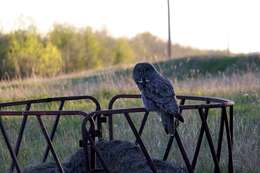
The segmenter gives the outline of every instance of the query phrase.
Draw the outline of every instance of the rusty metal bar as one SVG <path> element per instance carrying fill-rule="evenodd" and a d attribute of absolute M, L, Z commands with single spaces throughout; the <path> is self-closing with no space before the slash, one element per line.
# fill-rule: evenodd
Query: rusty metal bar
<path fill-rule="evenodd" d="M 223 139 L 224 127 L 224 110 L 223 107 L 221 110 L 221 114 L 220 127 L 218 141 L 217 152 L 217 156 L 218 162 L 220 161 L 221 151 Z M 214 173 L 216 173 L 216 167 L 214 170 Z"/>
<path fill-rule="evenodd" d="M 59 114 L 63 116 L 79 115 L 85 117 L 83 116 L 87 116 L 88 114 L 84 112 L 80 111 L 71 111 L 67 110 L 69 111 L 0 111 L 0 116 L 26 116 L 24 115 L 33 116 L 53 116 Z"/>
<path fill-rule="evenodd" d="M 163 157 L 163 160 L 166 161 L 168 157 L 169 153 L 173 143 L 174 137 L 175 136 L 170 136 L 166 149 Z M 180 105 L 184 105 L 185 103 L 185 99 L 181 99 L 179 106 Z M 180 110 L 180 115 L 182 112 L 182 110 Z"/>
<path fill-rule="evenodd" d="M 89 162 L 89 144 L 90 144 L 91 149 L 90 153 L 91 152 L 93 151 L 97 156 L 106 173 L 110 173 L 110 172 L 106 164 L 101 155 L 99 150 L 95 145 L 95 139 L 92 138 L 95 137 L 95 124 L 93 118 L 89 116 L 85 117 L 82 124 L 82 132 L 83 144 L 83 148 L 85 153 L 86 163 L 86 173 L 89 172 L 93 173 L 97 170 L 95 166 L 97 165 L 95 164 L 93 169 L 92 167 L 91 169 L 90 164 L 91 164 L 90 162 L 93 162 L 92 159 L 96 162 L 96 159 L 91 157 L 91 158 Z M 90 124 L 89 132 L 86 126 L 86 124 L 89 120 Z M 89 133 L 90 130 L 90 135 Z"/>
<path fill-rule="evenodd" d="M 50 140 L 53 141 L 56 130 L 57 129 L 60 118 L 60 114 L 58 114 L 53 125 L 52 130 L 50 136 Z M 42 162 L 45 162 L 47 159 L 49 151 L 50 149 L 48 144 L 47 146 L 44 153 Z M 58 110 L 61 111 L 63 109 L 65 101 L 63 99 L 61 102 Z"/>
<path fill-rule="evenodd" d="M 134 124 L 131 119 L 128 113 L 124 113 L 125 116 L 136 138 L 137 142 L 139 145 L 144 155 L 147 160 L 148 164 L 151 169 L 153 173 L 157 173 L 157 171 L 153 162 L 147 150 L 146 149 L 145 145 L 143 143 L 141 138 L 138 133 L 137 129 L 136 129 Z"/>
<path fill-rule="evenodd" d="M 95 170 L 96 166 L 96 154 L 95 150 L 90 150 L 90 158 L 91 156 L 90 162 L 90 166 L 91 170 L 94 170 Z M 94 125 L 92 129 L 91 127 L 91 131 L 90 131 L 92 135 L 89 137 L 89 141 L 91 142 L 92 140 L 92 142 L 91 146 L 95 146 L 95 127 Z M 93 171 L 93 173 L 96 172 L 94 171 Z"/>
<path fill-rule="evenodd" d="M 204 134 L 204 130 L 203 125 L 201 125 L 200 132 L 197 143 L 194 155 L 192 162 L 192 169 L 195 170 L 196 165 L 198 156 L 199 154 L 200 149 L 202 141 Z M 205 112 L 205 119 L 207 122 L 207 120 L 209 109 L 206 109 Z M 211 102 L 207 101 L 207 105 L 208 104 Z"/>
<path fill-rule="evenodd" d="M 229 173 L 233 173 L 233 163 L 232 148 L 232 140 L 231 138 L 229 125 L 227 116 L 227 112 L 225 107 L 223 107 L 224 112 L 223 116 L 224 114 L 224 121 L 226 129 L 226 134 L 228 146 L 228 152 L 229 162 L 228 160 Z"/>
<path fill-rule="evenodd" d="M 202 96 L 192 96 L 188 95 L 190 96 L 184 95 L 176 95 L 177 99 L 182 99 L 198 101 L 206 101 L 218 103 L 225 103 L 226 106 L 230 106 L 234 104 L 234 101 L 218 97 L 214 97 Z"/>
<path fill-rule="evenodd" d="M 202 104 L 198 105 L 198 104 L 181 105 L 179 106 L 180 110 L 188 110 L 197 109 L 214 108 L 218 108 L 225 107 L 227 106 L 223 103 L 213 103 L 209 104 Z M 101 110 L 99 113 L 97 110 L 96 115 L 97 113 L 108 114 L 121 114 L 118 112 L 121 112 L 123 110 L 139 110 L 135 112 L 143 112 L 147 110 L 145 108 L 137 107 L 135 108 L 129 108 L 115 109 Z M 111 111 L 113 112 L 110 112 Z"/>
<path fill-rule="evenodd" d="M 96 105 L 97 110 L 89 114 L 79 111 L 0 111 L 0 115 L 7 116 L 32 116 L 36 115 L 41 127 L 46 140 L 51 151 L 55 153 L 51 143 L 54 137 L 56 129 L 56 121 L 58 127 L 58 115 L 72 115 L 93 116 L 93 118 L 97 118 L 97 130 L 91 131 L 91 135 L 86 144 L 91 146 L 89 151 L 98 157 L 98 159 L 102 160 L 98 150 L 95 145 L 96 132 L 102 129 L 100 116 L 108 117 L 109 129 L 109 139 L 113 140 L 113 115 L 118 114 L 124 114 L 131 128 L 142 151 L 147 150 L 143 144 L 144 150 L 140 144 L 142 142 L 141 135 L 145 126 L 148 116 L 146 109 L 142 108 L 113 109 L 113 104 L 119 99 L 129 98 L 140 99 L 140 95 L 117 95 L 110 100 L 108 108 L 110 110 L 100 110 L 100 105 L 96 99 L 92 100 Z M 209 102 L 205 104 L 198 104 L 180 105 L 180 110 L 188 110 L 198 109 L 200 114 L 199 114 L 202 121 L 201 131 L 202 135 L 198 135 L 203 137 L 204 131 L 206 135 L 214 163 L 216 172 L 220 172 L 219 163 L 221 150 L 221 146 L 223 139 L 224 127 L 226 127 L 226 131 L 228 144 L 229 160 L 229 173 L 233 172 L 232 148 L 233 140 L 233 106 L 234 102 L 230 100 L 220 98 L 212 97 L 183 96 L 182 96 L 177 96 L 177 99 L 185 100 L 204 101 Z M 220 124 L 220 128 L 218 142 L 217 154 L 216 154 L 210 132 L 207 124 L 208 108 L 225 108 Z M 68 100 L 86 99 L 84 96 L 77 96 L 73 97 L 64 97 L 54 98 L 35 100 L 4 103 L 0 103 L 0 107 L 14 106 L 18 105 L 38 103 L 54 101 L 62 101 L 62 99 Z M 175 138 L 185 163 L 189 172 L 194 172 L 196 162 L 191 164 L 188 158 L 179 135 L 176 130 Z M 49 136 L 41 119 L 42 115 L 57 116 L 52 130 L 54 132 Z M 7 139 L 6 143 L 9 151 L 12 158 L 12 161 L 18 172 L 19 167 L 15 153 L 8 139 L 1 121 L 0 125 L 3 135 L 6 135 Z M 138 113 L 145 112 L 138 132 L 128 113 Z M 95 160 L 97 159 L 90 155 L 91 171 L 98 171 L 95 167 Z M 167 159 L 174 138 L 170 138 L 167 147 L 169 151 L 165 151 L 166 159 Z M 230 107 L 229 114 L 229 123 L 228 120 L 226 107 Z M 16 142 L 18 153 L 20 144 Z M 149 158 L 150 158 L 152 164 L 152 160 L 147 152 L 148 158 L 147 160 L 149 164 Z M 11 146 L 8 147 L 8 142 Z M 199 148 L 197 154 L 199 154 Z M 194 157 L 196 156 L 196 150 Z M 46 157 L 47 159 L 48 153 Z"/>
<path fill-rule="evenodd" d="M 163 159 L 165 162 L 168 158 L 168 157 L 170 150 L 172 147 L 173 142 L 174 138 L 174 136 L 170 136 L 166 149 L 164 154 Z"/>
<path fill-rule="evenodd" d="M 230 130 L 231 142 L 233 146 L 233 106 L 230 106 L 229 114 L 230 118 Z"/>
<path fill-rule="evenodd" d="M 176 95 L 177 99 L 181 99 L 199 101 L 206 101 L 206 104 L 196 104 L 184 105 L 180 105 L 180 110 L 197 109 L 200 111 L 198 112 L 203 113 L 202 115 L 200 114 L 202 121 L 202 127 L 200 128 L 204 129 L 199 133 L 201 133 L 199 136 L 203 137 L 204 131 L 205 130 L 206 132 L 206 136 L 208 140 L 210 148 L 211 153 L 213 157 L 214 164 L 217 165 L 216 168 L 219 172 L 220 171 L 218 162 L 217 162 L 216 155 L 214 147 L 211 136 L 208 129 L 206 131 L 204 126 L 208 126 L 206 121 L 203 122 L 203 115 L 205 113 L 208 115 L 208 109 L 213 108 L 232 107 L 230 111 L 230 123 L 230 129 L 231 137 L 233 134 L 233 106 L 234 102 L 230 100 L 221 98 L 213 97 L 194 96 L 190 96 Z M 192 168 L 195 169 L 197 158 L 196 158 L 198 154 L 195 154 L 195 156 L 193 160 L 193 166 L 190 165 L 189 160 L 181 142 L 180 138 L 175 140 L 177 141 L 177 142 L 184 158 L 184 160 L 189 171 L 189 172 L 193 172 Z M 123 94 L 121 95 L 117 95 L 113 97 L 109 103 L 109 109 L 112 109 L 113 107 L 114 102 L 119 99 L 124 98 L 140 98 L 140 95 L 127 95 Z M 109 116 L 110 121 L 109 125 L 109 129 L 110 139 L 113 139 L 113 127 L 112 116 Z M 168 155 L 169 150 L 171 147 L 173 141 L 173 137 L 172 140 L 170 137 L 166 151 L 166 155 Z M 199 146 L 195 146 L 198 148 L 196 153 L 199 153 L 199 149 L 201 144 L 197 145 Z M 201 109 L 205 109 L 205 112 L 200 112 Z M 167 159 L 168 156 L 165 156 L 164 159 Z M 123 111 L 124 112 L 122 108 L 121 111 Z M 233 139 L 233 137 L 230 138 Z"/>
<path fill-rule="evenodd" d="M 220 103 L 226 103 L 226 106 L 232 105 L 235 103 L 231 100 L 230 100 L 218 97 L 199 96 L 182 95 L 176 95 L 176 98 L 181 100 L 182 99 L 189 100 L 206 101 Z M 113 108 L 112 107 L 112 106 L 116 100 L 121 99 L 125 99 L 123 98 L 130 99 L 128 98 L 133 98 L 137 99 L 142 97 L 141 96 L 140 94 L 120 94 L 115 96 L 110 100 L 109 105 L 109 107 Z"/>
<path fill-rule="evenodd" d="M 13 149 L 12 148 L 11 143 L 10 145 L 10 141 L 6 132 L 3 125 L 2 121 L 2 117 L 0 115 L 0 128 L 4 138 L 6 144 L 9 151 L 11 157 L 15 165 L 16 169 L 18 173 L 21 173 L 21 169 L 18 163 L 17 158 Z"/>
<path fill-rule="evenodd" d="M 199 96 L 201 97 L 195 96 L 191 96 L 177 95 L 176 98 L 178 99 L 191 100 L 195 100 L 213 102 L 210 104 L 198 104 L 184 105 L 180 105 L 180 110 L 192 109 L 207 108 L 220 108 L 224 106 L 230 106 L 234 104 L 234 102 L 233 101 L 221 98 L 213 97 L 207 97 Z M 138 94 L 134 95 L 120 94 L 122 95 L 117 95 L 112 98 L 109 103 L 108 109 L 111 110 L 113 109 L 113 106 L 115 102 L 119 99 L 123 99 L 125 98 L 130 99 L 128 98 L 140 99 L 141 97 L 142 96 Z M 109 139 L 112 140 L 113 140 L 114 136 L 113 135 L 113 120 L 112 116 L 109 116 L 108 120 L 109 126 Z"/>
<path fill-rule="evenodd" d="M 194 172 L 191 165 L 186 152 L 184 148 L 181 140 L 179 135 L 177 131 L 176 130 L 175 135 L 176 141 L 177 143 L 183 158 L 189 173 L 193 173 Z"/>
<path fill-rule="evenodd" d="M 114 139 L 113 128 L 113 120 L 112 116 L 109 116 L 108 119 L 109 127 L 108 125 L 109 131 L 109 139 L 110 141 Z"/>
<path fill-rule="evenodd" d="M 60 172 L 63 173 L 64 173 L 58 158 L 54 150 L 50 139 L 46 129 L 45 128 L 41 119 L 40 116 L 43 115 L 51 116 L 60 114 L 61 115 L 77 115 L 86 116 L 88 115 L 84 112 L 80 111 L 0 111 L 0 129 L 2 133 L 9 152 L 15 167 L 18 173 L 21 173 L 21 167 L 19 166 L 17 158 L 15 152 L 12 147 L 9 139 L 2 123 L 2 116 L 28 116 L 37 116 L 37 118 L 38 120 L 44 136 L 48 144 L 49 145 L 55 161 L 56 161 L 58 167 Z M 17 147 L 18 148 L 19 148 L 18 144 Z M 20 133 L 22 134 L 21 130 Z"/>
<path fill-rule="evenodd" d="M 136 95 L 120 94 L 121 95 L 117 95 L 113 97 L 112 98 L 109 102 L 108 106 L 108 110 L 112 110 L 113 108 L 114 103 L 119 99 L 124 98 L 141 98 L 141 95 L 137 94 Z M 108 115 L 108 121 L 109 127 L 108 125 L 109 133 L 109 140 L 113 140 L 114 139 L 113 128 L 113 117 Z"/>
<path fill-rule="evenodd" d="M 216 172 L 219 173 L 220 173 L 220 169 L 218 160 L 216 154 L 214 147 L 213 140 L 212 140 L 208 125 L 207 124 L 207 120 L 206 122 L 205 116 L 202 109 L 199 109 L 199 114 L 202 121 L 202 124 L 205 131 L 208 142 L 210 149 L 213 160 L 216 168 Z"/>
<path fill-rule="evenodd" d="M 51 151 L 51 152 L 56 163 L 60 172 L 61 173 L 65 173 L 62 166 L 60 161 L 57 155 L 56 154 L 52 144 L 51 140 L 45 127 L 40 116 L 38 116 L 40 115 L 36 116 L 40 126 L 43 134 Z"/>
<path fill-rule="evenodd" d="M 23 118 L 20 128 L 17 140 L 16 141 L 15 149 L 14 149 L 16 157 L 17 156 L 19 152 L 20 146 L 22 139 L 25 127 L 26 127 L 26 123 L 27 123 L 28 116 L 25 115 Z M 15 165 L 13 161 L 12 160 L 11 167 L 9 169 L 11 173 L 13 172 L 14 168 Z M 31 104 L 28 103 L 26 106 L 25 111 L 29 111 L 31 107 Z"/>
<path fill-rule="evenodd" d="M 102 141 L 103 135 L 102 123 L 106 123 L 107 121 L 106 117 L 103 117 L 102 114 L 98 114 L 97 116 L 96 114 L 97 129 L 97 131 L 95 131 L 99 134 L 97 134 L 99 142 L 101 139 Z"/>
<path fill-rule="evenodd" d="M 141 136 L 144 128 L 147 120 L 148 118 L 149 112 L 146 111 L 145 113 L 142 121 L 139 129 L 138 134 Z M 137 141 L 134 142 L 137 144 Z"/>
<path fill-rule="evenodd" d="M 89 100 L 96 104 L 96 108 L 97 106 L 99 110 L 100 109 L 100 105 L 96 98 L 95 97 L 86 95 L 87 96 L 76 96 L 60 97 L 46 98 L 42 99 L 30 100 L 19 101 L 11 102 L 0 103 L 0 107 L 6 107 L 22 105 L 30 104 L 43 103 L 59 101 L 65 100 L 66 101 L 84 100 Z"/>

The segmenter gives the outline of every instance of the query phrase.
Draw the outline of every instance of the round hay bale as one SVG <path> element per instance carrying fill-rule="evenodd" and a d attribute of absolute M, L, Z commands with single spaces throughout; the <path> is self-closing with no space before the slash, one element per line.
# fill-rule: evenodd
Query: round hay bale
<path fill-rule="evenodd" d="M 102 156 L 111 173 L 152 173 L 152 172 L 140 148 L 136 145 L 132 143 L 125 141 L 113 140 L 115 141 L 101 141 L 96 144 L 97 148 L 99 149 Z M 84 153 L 82 149 L 80 149 L 70 157 L 67 161 L 62 164 L 65 172 L 68 173 L 85 173 L 85 166 L 84 168 L 85 158 Z M 173 163 L 170 162 L 153 159 L 156 168 L 158 173 L 186 173 L 185 169 L 182 168 Z M 29 166 L 24 169 L 23 173 L 59 173 L 58 169 L 55 163 L 51 162 L 49 163 L 45 163 L 34 166 Z M 97 167 L 101 168 L 101 164 L 97 158 Z"/>

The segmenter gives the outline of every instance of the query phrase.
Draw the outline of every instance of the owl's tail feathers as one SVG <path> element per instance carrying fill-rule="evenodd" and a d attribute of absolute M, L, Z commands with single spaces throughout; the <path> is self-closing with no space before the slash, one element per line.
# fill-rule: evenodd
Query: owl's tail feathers
<path fill-rule="evenodd" d="M 161 117 L 165 132 L 166 132 L 166 134 L 174 135 L 175 134 L 176 126 L 174 119 L 174 116 L 171 114 L 163 112 L 160 113 Z"/>
<path fill-rule="evenodd" d="M 184 119 L 180 113 L 176 113 L 175 115 L 174 113 L 175 118 L 183 123 L 184 121 Z"/>
<path fill-rule="evenodd" d="M 167 126 L 168 130 L 168 134 L 166 131 L 167 134 L 174 135 L 175 133 L 176 128 L 174 120 L 174 117 L 172 116 L 170 116 L 169 121 L 168 125 L 167 123 L 168 127 Z"/>

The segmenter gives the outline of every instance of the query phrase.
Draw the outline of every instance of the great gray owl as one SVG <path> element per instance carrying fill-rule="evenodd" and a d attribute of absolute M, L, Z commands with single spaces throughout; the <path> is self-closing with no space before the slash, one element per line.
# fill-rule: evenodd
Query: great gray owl
<path fill-rule="evenodd" d="M 162 76 L 154 67 L 154 66 L 148 63 L 139 63 L 135 65 L 133 72 L 133 78 L 141 92 L 141 96 L 145 107 L 148 111 L 153 111 L 157 112 L 157 114 L 161 116 L 162 122 L 166 133 L 173 135 L 175 131 L 175 124 L 174 117 L 182 122 L 184 121 L 183 117 L 180 114 L 179 107 L 175 97 L 175 93 L 170 81 Z"/>

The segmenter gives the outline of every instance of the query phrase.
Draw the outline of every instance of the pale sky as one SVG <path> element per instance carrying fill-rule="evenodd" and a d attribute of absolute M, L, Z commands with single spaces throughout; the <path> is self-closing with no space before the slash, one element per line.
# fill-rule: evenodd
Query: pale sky
<path fill-rule="evenodd" d="M 66 23 L 81 27 L 90 26 L 94 29 L 98 30 L 105 28 L 109 31 L 112 36 L 119 37 L 124 36 L 131 37 L 138 33 L 148 31 L 158 36 L 163 39 L 167 40 L 167 0 L 2 0 L 0 8 L 0 30 L 7 32 L 21 26 L 21 22 L 18 22 L 20 18 L 26 19 L 24 24 L 32 23 L 37 26 L 40 32 L 46 32 L 50 30 L 53 23 Z M 172 42 L 203 49 L 227 49 L 227 46 L 233 52 L 239 53 L 260 52 L 260 0 L 170 0 L 171 10 L 171 26 Z"/>

